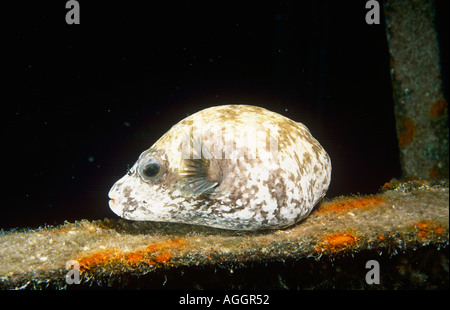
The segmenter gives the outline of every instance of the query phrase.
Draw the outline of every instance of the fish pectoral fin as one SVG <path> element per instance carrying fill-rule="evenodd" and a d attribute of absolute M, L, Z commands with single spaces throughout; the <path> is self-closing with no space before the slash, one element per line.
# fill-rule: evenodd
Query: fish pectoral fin
<path fill-rule="evenodd" d="M 189 196 L 196 195 L 200 195 L 206 193 L 214 188 L 219 184 L 221 176 L 220 168 L 217 162 L 212 155 L 207 147 L 203 144 L 202 140 L 191 132 L 186 132 L 184 138 L 189 144 L 189 151 L 183 155 L 183 158 L 181 162 L 179 173 L 179 187 L 180 191 Z"/>
<path fill-rule="evenodd" d="M 212 189 L 218 185 L 218 182 L 210 179 L 209 173 L 210 167 L 215 165 L 212 161 L 204 158 L 200 159 L 183 159 L 181 167 L 179 174 L 179 183 L 180 189 L 184 194 L 189 195 L 200 195 Z"/>

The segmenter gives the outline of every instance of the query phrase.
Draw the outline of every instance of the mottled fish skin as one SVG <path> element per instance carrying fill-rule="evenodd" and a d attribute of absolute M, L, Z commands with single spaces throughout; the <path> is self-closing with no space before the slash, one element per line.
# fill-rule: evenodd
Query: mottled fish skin
<path fill-rule="evenodd" d="M 327 153 L 304 125 L 261 107 L 244 105 L 225 105 L 207 108 L 184 119 L 174 126 L 149 149 L 142 153 L 139 159 L 124 177 L 116 182 L 109 192 L 110 207 L 118 216 L 131 220 L 187 223 L 234 230 L 278 229 L 290 226 L 307 217 L 319 200 L 326 194 L 331 178 L 331 162 Z M 182 151 L 186 147 L 188 138 L 191 145 L 201 144 L 207 148 L 202 158 L 191 168 L 195 172 L 198 163 L 204 165 L 205 178 L 199 178 L 198 191 L 187 187 L 190 161 Z M 154 178 L 146 179 L 141 169 L 153 160 L 160 164 L 160 173 Z M 261 146 L 255 151 L 255 143 Z M 195 152 L 187 154 L 193 156 Z"/>

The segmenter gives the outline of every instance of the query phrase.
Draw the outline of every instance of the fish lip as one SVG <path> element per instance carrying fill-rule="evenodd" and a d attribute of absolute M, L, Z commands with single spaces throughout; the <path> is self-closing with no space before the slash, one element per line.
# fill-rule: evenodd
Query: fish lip
<path fill-rule="evenodd" d="M 118 183 L 115 183 L 111 188 L 108 193 L 108 198 L 109 196 L 110 200 L 114 200 L 113 194 L 116 192 L 116 184 Z"/>
<path fill-rule="evenodd" d="M 117 215 L 121 217 L 123 217 L 122 213 L 123 211 L 121 207 L 120 208 L 120 203 L 117 203 L 115 199 L 110 199 L 109 202 L 109 206 L 112 211 Z"/>
<path fill-rule="evenodd" d="M 122 210 L 120 202 L 120 194 L 117 190 L 117 181 L 112 187 L 108 193 L 109 201 L 108 203 L 110 208 L 116 215 L 121 216 L 123 210 Z"/>
<path fill-rule="evenodd" d="M 120 201 L 120 197 L 121 195 L 120 191 L 121 183 L 119 184 L 120 179 L 119 181 L 115 182 L 111 188 L 108 193 L 108 197 L 109 199 L 114 201 L 115 200 Z"/>

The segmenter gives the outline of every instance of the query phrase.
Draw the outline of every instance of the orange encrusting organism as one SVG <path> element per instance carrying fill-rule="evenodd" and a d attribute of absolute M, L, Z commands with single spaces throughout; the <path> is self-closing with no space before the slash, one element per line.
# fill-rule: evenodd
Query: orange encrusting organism
<path fill-rule="evenodd" d="M 438 234 L 441 234 L 445 231 L 444 228 L 438 228 L 434 231 Z"/>
<path fill-rule="evenodd" d="M 398 136 L 399 147 L 403 148 L 410 144 L 414 137 L 416 132 L 416 127 L 413 121 L 409 119 L 399 120 L 398 131 L 399 131 Z"/>
<path fill-rule="evenodd" d="M 119 254 L 117 251 L 111 250 L 105 250 L 107 251 L 98 252 L 82 258 L 78 260 L 81 272 L 90 268 L 95 265 L 104 264 L 111 261 L 116 260 L 118 259 Z"/>
<path fill-rule="evenodd" d="M 143 263 L 151 265 L 168 263 L 172 256 L 171 252 L 175 250 L 186 243 L 186 239 L 180 239 L 178 240 L 171 240 L 149 245 L 141 249 L 134 251 L 125 253 L 119 250 L 108 250 L 102 251 L 79 258 L 78 260 L 81 272 L 88 270 L 95 266 L 100 266 L 112 263 L 120 263 L 128 265 L 134 268 Z"/>
<path fill-rule="evenodd" d="M 430 111 L 430 114 L 432 118 L 435 118 L 443 116 L 446 114 L 447 104 L 446 100 L 443 98 L 441 98 L 435 102 L 432 107 Z"/>
<path fill-rule="evenodd" d="M 158 263 L 166 263 L 170 260 L 171 256 L 171 255 L 167 253 L 165 253 L 155 256 L 155 261 Z"/>
<path fill-rule="evenodd" d="M 426 186 L 430 186 L 430 181 L 428 180 L 406 180 L 404 181 L 393 179 L 383 185 L 381 189 L 382 191 L 395 189 L 401 186 L 402 185 L 408 185 L 409 187 L 413 186 L 414 187 Z"/>
<path fill-rule="evenodd" d="M 339 198 L 332 201 L 327 202 L 323 202 L 317 210 L 316 212 L 321 212 L 319 213 L 328 212 L 344 212 L 349 211 L 354 209 L 358 209 L 372 207 L 376 206 L 384 202 L 384 199 L 378 196 L 369 195 L 369 196 L 360 197 L 354 198 Z"/>
<path fill-rule="evenodd" d="M 322 240 L 316 247 L 316 251 L 321 252 L 326 250 L 330 251 L 335 252 L 348 248 L 356 244 L 357 238 L 353 233 L 334 233 L 325 236 Z"/>
<path fill-rule="evenodd" d="M 414 224 L 415 228 L 419 231 L 417 232 L 417 236 L 421 238 L 425 238 L 429 236 L 429 234 L 437 234 L 439 235 L 444 233 L 445 229 L 441 227 L 435 223 L 431 221 L 422 221 Z"/>
<path fill-rule="evenodd" d="M 427 232 L 423 231 L 419 231 L 417 234 L 418 236 L 423 238 L 427 237 L 428 233 L 427 235 Z"/>
<path fill-rule="evenodd" d="M 430 169 L 429 167 L 429 174 L 431 178 L 435 178 L 435 179 L 439 177 L 439 168 L 435 167 L 431 167 Z"/>

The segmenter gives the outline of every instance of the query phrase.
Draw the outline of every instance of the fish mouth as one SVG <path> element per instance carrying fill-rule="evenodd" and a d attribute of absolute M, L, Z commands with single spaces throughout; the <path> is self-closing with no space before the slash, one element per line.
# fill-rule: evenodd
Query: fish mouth
<path fill-rule="evenodd" d="M 117 189 L 116 182 L 110 190 L 108 194 L 109 199 L 109 206 L 112 211 L 117 215 L 121 217 L 122 217 L 122 210 L 120 202 L 120 195 L 117 191 Z"/>
<path fill-rule="evenodd" d="M 119 203 L 117 203 L 115 199 L 110 199 L 109 202 L 109 206 L 112 211 L 117 215 L 121 217 L 123 217 L 122 211 L 123 211 Z"/>

